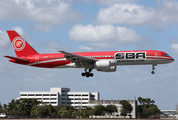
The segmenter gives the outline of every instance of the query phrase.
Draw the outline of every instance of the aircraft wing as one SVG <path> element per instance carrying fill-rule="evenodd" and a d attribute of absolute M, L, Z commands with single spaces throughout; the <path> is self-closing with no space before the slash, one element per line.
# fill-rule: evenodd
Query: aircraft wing
<path fill-rule="evenodd" d="M 82 56 L 75 54 L 63 51 L 58 51 L 60 52 L 64 54 L 65 54 L 64 57 L 69 60 L 73 62 L 95 62 L 98 60 L 87 57 Z"/>
<path fill-rule="evenodd" d="M 8 56 L 4 56 L 4 57 L 15 60 L 16 61 L 28 62 L 29 60 L 24 59 L 16 57 Z"/>

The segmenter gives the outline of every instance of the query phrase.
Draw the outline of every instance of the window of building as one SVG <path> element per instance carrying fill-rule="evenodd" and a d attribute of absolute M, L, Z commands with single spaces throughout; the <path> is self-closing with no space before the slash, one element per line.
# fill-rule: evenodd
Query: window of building
<path fill-rule="evenodd" d="M 68 100 L 66 98 L 62 98 L 62 100 Z"/>
<path fill-rule="evenodd" d="M 42 96 L 42 94 L 36 94 L 36 96 Z"/>
<path fill-rule="evenodd" d="M 75 98 L 75 100 L 81 100 L 81 98 Z"/>
<path fill-rule="evenodd" d="M 49 96 L 49 94 L 43 94 L 43 96 Z"/>
<path fill-rule="evenodd" d="M 72 95 L 67 95 L 70 96 L 74 96 Z"/>
<path fill-rule="evenodd" d="M 66 100 L 75 100 L 73 98 L 69 98 Z"/>
<path fill-rule="evenodd" d="M 27 96 L 27 94 L 22 94 L 19 96 Z"/>
<path fill-rule="evenodd" d="M 72 102 L 67 102 L 67 104 L 72 104 Z"/>
<path fill-rule="evenodd" d="M 95 95 L 91 95 L 91 97 L 95 97 Z"/>
<path fill-rule="evenodd" d="M 75 102 L 75 104 L 81 104 L 81 102 Z"/>
<path fill-rule="evenodd" d="M 42 102 L 45 104 L 49 104 L 49 102 Z"/>
<path fill-rule="evenodd" d="M 80 95 L 74 95 L 77 96 L 82 96 Z"/>
<path fill-rule="evenodd" d="M 57 102 L 51 102 L 51 104 L 57 104 Z"/>
<path fill-rule="evenodd" d="M 87 94 L 83 94 L 85 95 L 81 95 L 84 96 L 89 96 Z"/>
<path fill-rule="evenodd" d="M 57 96 L 57 94 L 51 94 L 51 96 Z"/>
<path fill-rule="evenodd" d="M 43 98 L 43 100 L 49 100 L 49 98 Z"/>
<path fill-rule="evenodd" d="M 89 104 L 86 102 L 82 102 L 82 104 Z"/>
<path fill-rule="evenodd" d="M 88 100 L 88 98 L 82 98 L 82 100 Z"/>
<path fill-rule="evenodd" d="M 34 96 L 34 94 L 28 94 L 28 96 Z"/>
<path fill-rule="evenodd" d="M 58 98 L 51 98 L 51 100 L 56 100 Z"/>

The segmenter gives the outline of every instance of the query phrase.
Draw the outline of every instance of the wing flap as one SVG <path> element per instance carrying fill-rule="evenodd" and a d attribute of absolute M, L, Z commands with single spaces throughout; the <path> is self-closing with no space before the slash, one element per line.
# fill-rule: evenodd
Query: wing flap
<path fill-rule="evenodd" d="M 15 60 L 16 61 L 28 62 L 29 60 L 24 59 L 16 57 L 10 56 L 4 56 L 4 57 Z"/>
<path fill-rule="evenodd" d="M 64 57 L 69 60 L 71 60 L 71 58 L 75 58 L 75 61 L 80 62 L 95 62 L 98 60 L 90 58 L 82 56 L 75 54 L 63 51 L 58 51 L 64 54 L 66 55 Z"/>

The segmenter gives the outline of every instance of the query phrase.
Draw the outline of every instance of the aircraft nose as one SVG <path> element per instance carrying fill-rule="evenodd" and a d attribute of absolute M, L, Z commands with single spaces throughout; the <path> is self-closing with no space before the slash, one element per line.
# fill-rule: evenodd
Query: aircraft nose
<path fill-rule="evenodd" d="M 170 59 L 172 63 L 174 61 L 175 60 L 171 57 Z"/>

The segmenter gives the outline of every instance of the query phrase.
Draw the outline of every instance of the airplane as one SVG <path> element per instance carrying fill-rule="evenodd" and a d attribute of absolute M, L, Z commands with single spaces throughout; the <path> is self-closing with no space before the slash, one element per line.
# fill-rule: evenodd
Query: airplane
<path fill-rule="evenodd" d="M 17 57 L 9 56 L 3 56 L 10 59 L 9 60 L 9 61 L 14 63 L 19 64 L 36 67 L 47 68 L 84 68 L 84 72 L 81 73 L 82 76 L 89 77 L 93 77 L 94 75 L 95 74 L 91 73 L 94 68 L 98 71 L 105 72 L 115 72 L 117 68 L 116 66 L 121 65 L 119 66 L 128 65 L 152 65 L 152 69 L 151 73 L 154 74 L 155 67 L 159 64 L 164 64 L 171 63 L 175 60 L 174 59 L 166 53 L 161 51 L 155 50 L 144 50 L 122 51 L 114 51 L 92 52 L 78 52 L 72 53 L 64 51 L 59 51 L 60 53 L 43 54 L 39 53 L 28 44 L 16 31 L 12 30 L 8 30 L 7 32 Z"/>

